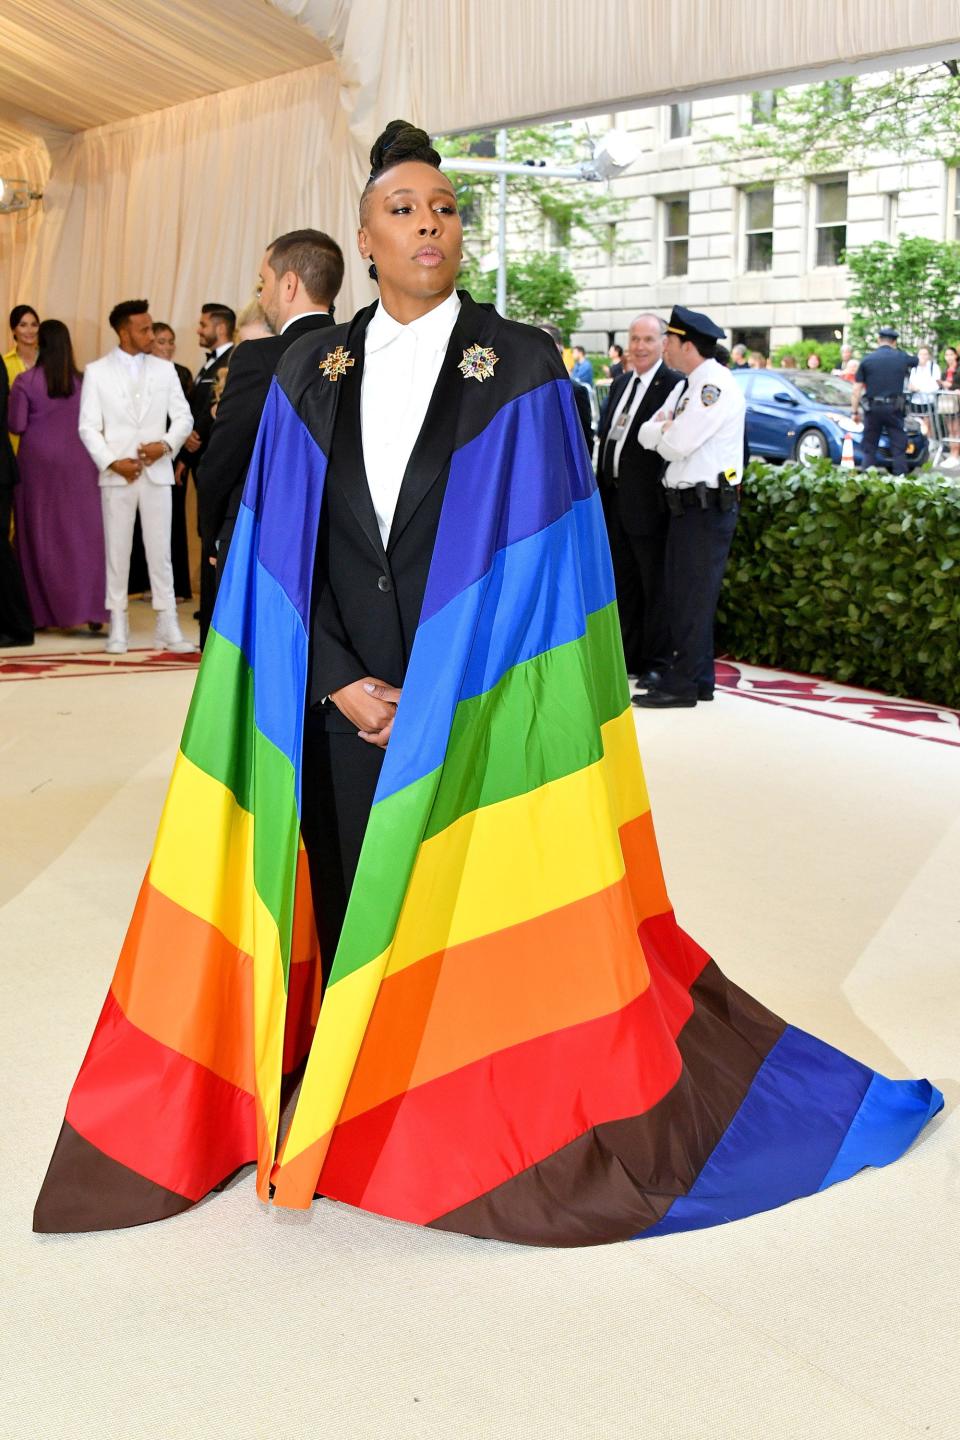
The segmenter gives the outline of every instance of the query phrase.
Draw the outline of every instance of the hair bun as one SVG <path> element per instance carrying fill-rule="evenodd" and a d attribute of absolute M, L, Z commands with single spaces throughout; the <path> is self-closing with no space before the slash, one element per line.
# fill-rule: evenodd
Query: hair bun
<path fill-rule="evenodd" d="M 389 122 L 372 146 L 370 154 L 371 178 L 378 176 L 383 171 L 408 160 L 419 161 L 440 168 L 441 156 L 432 146 L 427 132 L 402 119 L 396 119 Z"/>

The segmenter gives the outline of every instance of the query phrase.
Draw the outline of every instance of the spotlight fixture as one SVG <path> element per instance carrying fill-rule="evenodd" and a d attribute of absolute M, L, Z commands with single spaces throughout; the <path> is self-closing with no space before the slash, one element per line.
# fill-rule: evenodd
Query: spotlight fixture
<path fill-rule="evenodd" d="M 0 214 L 7 214 L 26 210 L 34 202 L 43 199 L 43 194 L 33 189 L 29 181 L 22 179 L 0 177 Z"/>

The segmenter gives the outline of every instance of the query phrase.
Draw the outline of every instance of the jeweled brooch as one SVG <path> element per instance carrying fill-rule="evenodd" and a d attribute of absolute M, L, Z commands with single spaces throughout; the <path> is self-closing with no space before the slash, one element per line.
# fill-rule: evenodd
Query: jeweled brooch
<path fill-rule="evenodd" d="M 321 363 L 319 367 L 329 381 L 335 381 L 345 374 L 348 369 L 353 367 L 355 363 L 354 359 L 350 357 L 350 352 L 345 350 L 342 345 L 338 345 L 333 351 L 329 353 Z"/>
<path fill-rule="evenodd" d="M 498 362 L 499 358 L 491 348 L 475 344 L 463 352 L 463 359 L 459 362 L 458 367 L 465 379 L 473 378 L 480 382 L 493 377 L 495 366 Z"/>

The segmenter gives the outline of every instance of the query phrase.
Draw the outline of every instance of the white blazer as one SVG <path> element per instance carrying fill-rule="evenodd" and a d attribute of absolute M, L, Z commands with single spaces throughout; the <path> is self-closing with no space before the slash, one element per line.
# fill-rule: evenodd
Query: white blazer
<path fill-rule="evenodd" d="M 115 350 L 85 367 L 78 427 L 81 440 L 100 472 L 99 483 L 101 487 L 126 485 L 124 478 L 109 468 L 114 461 L 125 458 L 137 459 L 138 445 L 165 440 L 170 447 L 171 453 L 144 467 L 143 476 L 152 483 L 166 485 L 174 484 L 173 460 L 193 428 L 193 418 L 173 362 L 145 354 L 142 382 L 138 400 L 125 365 Z"/>

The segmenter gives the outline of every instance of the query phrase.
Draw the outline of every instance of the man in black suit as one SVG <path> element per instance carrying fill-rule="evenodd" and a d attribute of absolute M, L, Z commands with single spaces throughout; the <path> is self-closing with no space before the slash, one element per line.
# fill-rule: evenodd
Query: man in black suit
<path fill-rule="evenodd" d="M 280 236 L 268 246 L 259 271 L 260 304 L 275 335 L 243 343 L 233 354 L 215 422 L 198 477 L 199 524 L 205 554 L 216 554 L 218 584 L 223 572 L 264 405 L 275 369 L 285 352 L 303 335 L 333 324 L 332 308 L 343 279 L 344 264 L 341 249 L 331 237 L 317 230 L 303 229 Z"/>
<path fill-rule="evenodd" d="M 662 364 L 664 323 L 653 314 L 641 314 L 630 326 L 628 348 L 630 368 L 613 382 L 599 429 L 598 478 L 603 500 L 614 568 L 627 671 L 644 680 L 663 671 L 670 660 L 671 648 L 664 582 L 664 562 L 668 516 L 661 480 L 665 463 L 656 452 L 642 448 L 637 437 L 640 425 L 656 414 L 682 376 Z"/>
<path fill-rule="evenodd" d="M 197 338 L 206 352 L 205 362 L 197 372 L 187 397 L 193 415 L 194 427 L 184 444 L 175 471 L 176 483 L 185 485 L 187 475 L 192 473 L 195 485 L 213 427 L 213 407 L 233 351 L 233 339 L 236 326 L 235 312 L 228 306 L 214 301 L 202 305 L 197 327 Z M 208 555 L 205 548 L 202 553 L 200 580 L 200 643 L 202 648 L 210 622 L 215 596 L 215 578 L 213 569 L 208 565 Z"/>

